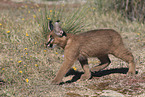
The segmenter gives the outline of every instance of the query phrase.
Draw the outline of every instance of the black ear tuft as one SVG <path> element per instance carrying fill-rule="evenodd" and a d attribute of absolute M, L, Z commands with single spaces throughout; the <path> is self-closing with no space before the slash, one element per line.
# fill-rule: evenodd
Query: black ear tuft
<path fill-rule="evenodd" d="M 50 20 L 49 22 L 49 26 L 48 27 L 50 31 L 52 31 L 54 27 L 53 26 L 52 22 L 54 21 Z"/>

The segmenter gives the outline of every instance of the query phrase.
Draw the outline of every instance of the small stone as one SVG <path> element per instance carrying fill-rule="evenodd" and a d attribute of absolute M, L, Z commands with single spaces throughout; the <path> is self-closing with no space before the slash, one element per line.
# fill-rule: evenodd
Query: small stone
<path fill-rule="evenodd" d="M 118 91 L 108 90 L 103 90 L 101 95 L 99 96 L 102 97 L 106 96 L 104 97 L 108 96 L 107 97 L 109 96 L 110 97 L 126 97 L 122 94 L 117 92 Z"/>

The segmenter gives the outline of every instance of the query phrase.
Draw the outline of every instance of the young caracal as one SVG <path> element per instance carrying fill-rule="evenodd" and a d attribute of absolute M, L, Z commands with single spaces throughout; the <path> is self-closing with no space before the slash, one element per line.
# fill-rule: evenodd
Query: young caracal
<path fill-rule="evenodd" d="M 111 54 L 118 58 L 122 59 L 123 60 L 129 64 L 129 67 L 128 74 L 135 74 L 135 65 L 133 56 L 131 52 L 125 48 L 121 37 L 119 34 L 119 33 L 112 29 L 101 29 L 93 30 L 78 34 L 75 34 L 65 33 L 59 25 L 58 21 L 57 23 L 56 21 L 53 27 L 52 22 L 51 20 L 49 23 L 49 28 L 51 32 L 49 33 L 48 38 L 46 45 L 48 47 L 52 47 L 55 45 L 56 45 L 64 49 L 64 61 L 57 74 L 56 75 L 56 76 L 52 82 L 52 84 L 58 84 L 60 83 L 62 79 L 72 66 L 77 59 L 80 63 L 84 71 L 84 73 L 81 77 L 81 79 L 89 79 L 91 76 L 91 72 L 93 72 L 101 70 L 108 66 L 111 62 L 108 56 L 108 54 Z M 89 70 L 88 59 L 86 59 L 90 57 L 97 57 L 101 62 L 101 64 L 90 69 Z"/>

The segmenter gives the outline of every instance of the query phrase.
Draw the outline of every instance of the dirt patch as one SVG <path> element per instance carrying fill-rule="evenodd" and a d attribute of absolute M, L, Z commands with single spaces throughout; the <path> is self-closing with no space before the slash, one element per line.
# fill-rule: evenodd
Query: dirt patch
<path fill-rule="evenodd" d="M 76 93 L 66 93 L 66 96 L 71 97 L 81 97 L 81 95 Z"/>
<path fill-rule="evenodd" d="M 64 78 L 64 81 L 66 81 L 63 85 L 65 86 L 65 90 L 70 92 L 67 92 L 66 94 L 67 96 L 71 96 L 73 97 L 77 95 L 78 97 L 90 95 L 97 96 L 101 95 L 103 92 L 103 90 L 111 90 L 115 92 L 115 91 L 122 94 L 126 96 L 136 95 L 136 96 L 144 93 L 145 89 L 145 84 L 144 86 L 145 80 L 145 73 L 134 75 L 136 76 L 129 76 L 125 73 L 127 73 L 127 69 L 125 68 L 121 68 L 121 70 L 125 70 L 119 73 L 120 69 L 112 69 L 104 70 L 94 73 L 92 79 L 91 79 L 87 81 L 80 81 L 79 78 L 74 81 L 72 81 L 73 77 L 77 75 L 80 76 L 81 76 L 82 72 L 76 71 L 71 71 L 70 75 L 67 75 L 67 77 Z M 87 91 L 91 91 L 91 93 L 87 93 Z M 74 76 L 68 77 L 71 75 L 73 75 L 74 73 Z M 69 84 L 67 83 L 68 81 L 69 79 Z"/>
<path fill-rule="evenodd" d="M 98 81 L 94 83 L 96 84 L 91 84 L 87 86 L 89 89 L 100 90 L 111 90 L 109 89 L 116 91 L 117 91 L 125 95 L 138 95 L 144 93 L 145 89 L 145 85 L 141 85 L 144 83 L 145 83 L 144 76 L 145 75 L 127 76 L 123 74 L 119 75 L 121 74 L 111 74 L 109 75 L 104 76 L 106 77 L 99 78 L 102 80 L 96 80 Z"/>
<path fill-rule="evenodd" d="M 107 89 L 110 83 L 110 81 L 106 81 L 108 82 L 101 82 L 97 84 L 92 84 L 88 86 L 86 87 L 93 90 L 103 90 Z"/>

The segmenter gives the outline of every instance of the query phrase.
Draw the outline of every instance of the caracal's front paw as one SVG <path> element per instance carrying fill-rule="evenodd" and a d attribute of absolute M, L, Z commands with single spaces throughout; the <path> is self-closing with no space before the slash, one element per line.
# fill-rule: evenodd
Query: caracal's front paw
<path fill-rule="evenodd" d="M 129 70 L 127 73 L 127 75 L 131 76 L 136 74 L 135 70 Z"/>
<path fill-rule="evenodd" d="M 55 80 L 52 80 L 51 84 L 55 85 L 59 85 L 60 83 L 60 81 L 53 79 Z"/>
<path fill-rule="evenodd" d="M 87 80 L 91 78 L 91 73 L 89 74 L 82 74 L 80 80 Z"/>
<path fill-rule="evenodd" d="M 97 65 L 96 67 L 92 67 L 90 70 L 92 71 L 90 72 L 96 72 L 100 70 L 100 67 L 99 69 Z"/>

